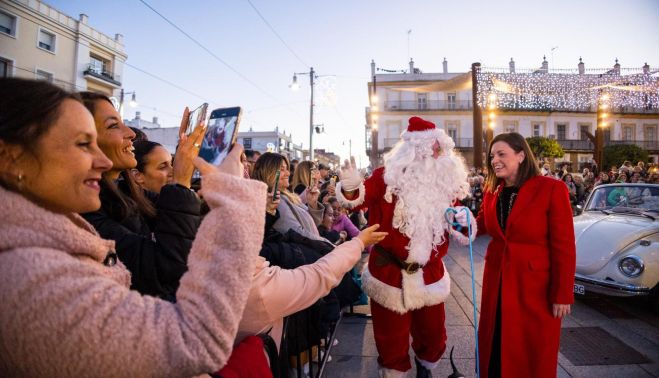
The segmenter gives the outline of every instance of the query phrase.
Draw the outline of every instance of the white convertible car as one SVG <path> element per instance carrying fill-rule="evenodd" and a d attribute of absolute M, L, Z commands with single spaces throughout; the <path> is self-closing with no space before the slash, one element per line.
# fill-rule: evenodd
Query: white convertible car
<path fill-rule="evenodd" d="M 583 294 L 590 292 L 616 296 L 630 296 L 653 295 L 655 305 L 659 306 L 659 185 L 622 183 L 597 186 L 589 196 L 580 215 L 574 217 L 577 257 L 576 261 L 575 294 Z"/>

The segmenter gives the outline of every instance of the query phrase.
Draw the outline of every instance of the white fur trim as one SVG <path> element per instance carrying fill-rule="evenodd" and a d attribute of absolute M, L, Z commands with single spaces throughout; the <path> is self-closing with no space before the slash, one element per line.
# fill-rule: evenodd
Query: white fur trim
<path fill-rule="evenodd" d="M 461 232 L 451 228 L 450 234 L 456 242 L 462 246 L 468 246 L 471 238 L 472 243 L 476 239 L 477 231 L 477 225 L 476 220 L 472 217 L 470 217 L 471 229 L 471 237 L 470 239 Z"/>
<path fill-rule="evenodd" d="M 421 359 L 417 356 L 415 356 L 416 360 L 425 368 L 429 370 L 433 370 L 434 369 L 438 366 L 439 360 L 438 360 L 435 362 L 429 362 L 425 360 Z"/>
<path fill-rule="evenodd" d="M 403 378 L 407 377 L 407 372 L 402 372 L 394 369 L 390 369 L 379 366 L 378 369 L 378 376 L 381 378 Z"/>
<path fill-rule="evenodd" d="M 404 131 L 401 135 L 402 139 L 406 141 L 412 140 L 427 139 L 437 140 L 441 138 L 444 133 L 441 129 L 436 128 L 422 131 Z"/>
<path fill-rule="evenodd" d="M 429 285 L 425 285 L 423 281 L 422 270 L 410 275 L 401 269 L 402 279 L 402 289 L 390 285 L 379 280 L 371 275 L 367 265 L 362 274 L 362 287 L 365 293 L 379 304 L 388 309 L 401 314 L 413 310 L 423 307 L 435 305 L 444 302 L 450 293 L 450 276 L 444 265 L 444 276 L 438 281 Z"/>
<path fill-rule="evenodd" d="M 352 209 L 360 205 L 364 202 L 365 196 L 365 187 L 362 181 L 358 188 L 359 194 L 357 198 L 353 200 L 346 199 L 342 192 L 342 185 L 340 181 L 336 186 L 335 194 L 337 199 L 342 206 Z"/>

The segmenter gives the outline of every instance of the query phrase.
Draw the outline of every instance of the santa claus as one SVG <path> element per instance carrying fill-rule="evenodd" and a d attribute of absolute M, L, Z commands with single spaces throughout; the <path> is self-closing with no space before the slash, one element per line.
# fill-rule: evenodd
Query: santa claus
<path fill-rule="evenodd" d="M 443 130 L 436 128 L 434 124 L 418 117 L 411 117 L 402 138 L 384 158 L 384 167 L 379 168 L 364 182 L 353 165 L 345 168 L 336 191 L 338 199 L 346 207 L 356 210 L 369 208 L 368 225 L 379 224 L 381 230 L 390 234 L 373 248 L 367 266 L 362 275 L 363 289 L 370 296 L 374 334 L 379 356 L 380 374 L 384 377 L 403 377 L 411 367 L 409 355 L 409 337 L 411 333 L 418 377 L 429 377 L 431 369 L 436 366 L 446 347 L 446 336 L 444 324 L 444 302 L 450 293 L 450 278 L 442 261 L 447 252 L 449 234 L 463 244 L 468 243 L 467 237 L 450 226 L 453 220 L 445 217 L 446 210 L 469 193 L 468 173 L 462 158 L 453 152 L 454 142 Z M 458 211 L 457 220 L 466 227 L 466 211 Z M 472 235 L 476 235 L 475 220 L 472 224 Z"/>

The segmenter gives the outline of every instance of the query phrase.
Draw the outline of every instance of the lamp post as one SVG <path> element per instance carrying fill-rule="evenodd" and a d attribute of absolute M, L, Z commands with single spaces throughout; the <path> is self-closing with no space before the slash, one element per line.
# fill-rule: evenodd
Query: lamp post
<path fill-rule="evenodd" d="M 293 81 L 290 87 L 293 91 L 299 89 L 299 86 L 297 82 L 297 75 L 309 75 L 310 79 L 311 96 L 310 97 L 310 115 L 309 128 L 310 132 L 309 137 L 309 156 L 311 161 L 315 160 L 314 159 L 313 140 L 314 126 L 313 121 L 314 99 L 314 79 L 316 78 L 314 69 L 311 66 L 309 72 L 295 73 L 294 72 Z"/>
<path fill-rule="evenodd" d="M 480 70 L 480 63 L 472 63 L 472 92 L 473 114 L 473 149 L 474 153 L 473 160 L 475 168 L 483 168 L 483 141 L 482 114 L 480 106 L 478 102 L 478 73 Z"/>
<path fill-rule="evenodd" d="M 123 88 L 122 88 L 120 92 L 119 111 L 120 115 L 123 121 L 124 113 L 124 103 L 125 95 L 127 95 L 132 94 L 131 99 L 130 103 L 129 103 L 131 107 L 136 107 L 138 104 L 136 100 L 136 92 L 134 91 L 129 92 L 125 92 Z"/>
<path fill-rule="evenodd" d="M 489 152 L 491 143 L 493 139 L 493 135 L 496 124 L 495 117 L 496 119 L 496 103 L 497 99 L 496 94 L 492 93 L 488 97 L 488 109 L 487 107 L 488 115 L 488 126 L 486 130 L 486 138 L 487 148 Z"/>
<path fill-rule="evenodd" d="M 370 93 L 369 100 L 371 108 L 370 109 L 371 133 L 371 152 L 370 156 L 371 166 L 373 170 L 377 168 L 379 164 L 378 147 L 378 126 L 377 121 L 378 99 L 376 89 L 376 77 L 377 76 L 373 75 L 372 89 L 372 93 Z"/>
<path fill-rule="evenodd" d="M 608 126 L 608 119 L 609 115 L 608 113 L 610 96 L 605 93 L 600 95 L 598 99 L 597 116 L 597 127 L 595 131 L 595 138 L 594 159 L 601 172 L 604 169 L 603 162 L 604 129 Z"/>

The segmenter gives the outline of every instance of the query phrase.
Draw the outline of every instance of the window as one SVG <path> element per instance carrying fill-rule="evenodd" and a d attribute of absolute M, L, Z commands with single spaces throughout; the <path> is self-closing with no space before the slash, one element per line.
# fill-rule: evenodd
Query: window
<path fill-rule="evenodd" d="M 585 133 L 590 133 L 590 125 L 581 125 L 579 126 L 580 130 L 580 137 L 577 139 L 583 140 L 587 140 L 588 138 L 587 134 Z"/>
<path fill-rule="evenodd" d="M 633 130 L 633 126 L 623 126 L 622 131 L 622 140 L 626 141 L 630 141 L 633 140 L 633 136 L 634 134 Z"/>
<path fill-rule="evenodd" d="M 542 135 L 542 125 L 539 123 L 533 123 L 532 125 L 532 129 L 533 137 L 541 137 Z"/>
<path fill-rule="evenodd" d="M 644 129 L 644 140 L 647 141 L 655 141 L 657 138 L 657 126 L 655 125 L 646 125 Z"/>
<path fill-rule="evenodd" d="M 44 80 L 49 82 L 53 82 L 53 74 L 45 71 L 39 70 L 37 70 L 36 73 L 36 79 L 39 80 Z"/>
<path fill-rule="evenodd" d="M 38 47 L 40 48 L 55 53 L 55 48 L 56 36 L 52 33 L 42 29 L 40 29 L 39 32 L 38 43 Z"/>
<path fill-rule="evenodd" d="M 106 63 L 102 59 L 92 56 L 90 56 L 90 70 L 92 71 L 100 74 L 106 71 Z"/>
<path fill-rule="evenodd" d="M 243 138 L 243 145 L 245 149 L 252 149 L 252 138 Z"/>
<path fill-rule="evenodd" d="M 1 10 L 0 11 L 0 32 L 4 33 L 13 37 L 17 36 L 16 35 L 16 17 Z"/>
<path fill-rule="evenodd" d="M 507 133 L 517 132 L 518 125 L 518 121 L 508 121 L 504 120 L 503 123 L 504 132 Z"/>
<path fill-rule="evenodd" d="M 427 109 L 427 95 L 425 94 L 418 94 L 417 101 L 419 110 L 423 110 Z"/>
<path fill-rule="evenodd" d="M 453 139 L 457 146 L 458 144 L 458 123 L 454 121 L 447 121 L 446 124 L 446 131 L 449 136 Z"/>
<path fill-rule="evenodd" d="M 456 107 L 456 93 L 448 93 L 447 96 L 447 101 L 448 109 L 455 109 Z"/>
<path fill-rule="evenodd" d="M 565 124 L 557 124 L 556 127 L 557 139 L 560 140 L 566 140 L 567 130 L 567 125 Z"/>
<path fill-rule="evenodd" d="M 11 76 L 12 62 L 8 60 L 0 58 L 0 77 L 9 77 Z"/>

